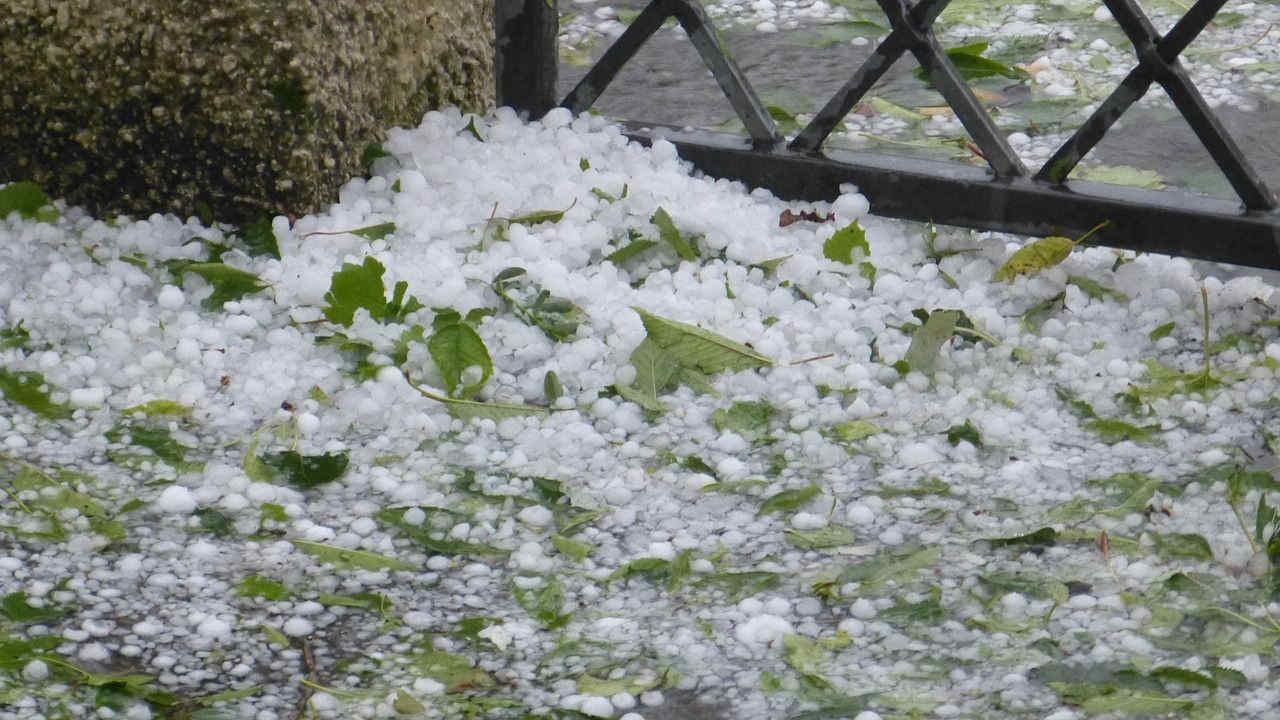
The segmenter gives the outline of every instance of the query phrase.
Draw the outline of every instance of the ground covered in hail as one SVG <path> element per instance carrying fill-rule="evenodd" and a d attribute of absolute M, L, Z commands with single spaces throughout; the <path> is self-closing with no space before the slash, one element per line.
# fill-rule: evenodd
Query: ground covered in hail
<path fill-rule="evenodd" d="M 233 229 L 167 217 L 95 219 L 19 183 L 0 190 L 0 489 L 0 717 L 349 717 L 894 718 L 1269 717 L 1280 698 L 1272 673 L 1280 634 L 1280 547 L 1274 462 L 1280 429 L 1280 294 L 1259 278 L 1199 279 L 1185 260 L 877 220 L 853 187 L 832 203 L 783 203 L 767 193 L 695 176 L 665 141 L 643 150 L 601 119 L 558 112 L 529 125 L 505 111 L 481 118 L 432 112 L 417 129 L 397 129 L 326 213 Z"/>

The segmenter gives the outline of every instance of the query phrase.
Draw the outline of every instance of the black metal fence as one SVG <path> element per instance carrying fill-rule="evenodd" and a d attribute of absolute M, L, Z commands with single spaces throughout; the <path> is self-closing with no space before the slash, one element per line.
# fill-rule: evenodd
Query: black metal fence
<path fill-rule="evenodd" d="M 1134 0 L 1103 0 L 1134 47 L 1137 64 L 1083 125 L 1033 174 L 1025 167 L 935 37 L 931 26 L 950 0 L 877 0 L 892 31 L 802 131 L 788 143 L 747 79 L 722 44 L 698 0 L 652 0 L 562 101 L 556 102 L 558 12 L 555 0 L 496 0 L 497 101 L 538 118 L 557 104 L 579 114 L 591 107 L 637 50 L 672 16 L 681 25 L 745 127 L 747 135 L 662 128 L 656 131 L 676 146 L 681 156 L 709 175 L 740 180 L 753 187 L 766 187 L 784 199 L 834 200 L 842 183 L 855 183 L 878 215 L 1029 235 L 1078 234 L 1105 218 L 1111 223 L 1093 239 L 1098 244 L 1280 270 L 1280 212 L 1277 201 L 1195 87 L 1177 58 L 1228 0 L 1198 0 L 1167 34 L 1160 36 Z M 1156 82 L 1161 85 L 1226 177 L 1241 203 L 1183 192 L 1159 191 L 1068 179 L 1071 172 L 1122 114 Z M 950 106 L 989 165 L 985 167 L 823 147 L 828 136 L 892 64 L 910 51 Z M 651 127 L 619 119 L 632 139 L 649 144 L 657 134 Z"/>

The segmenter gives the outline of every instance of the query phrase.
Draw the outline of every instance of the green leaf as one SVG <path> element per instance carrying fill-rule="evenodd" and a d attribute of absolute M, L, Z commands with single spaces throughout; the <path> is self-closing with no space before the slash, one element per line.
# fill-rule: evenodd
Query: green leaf
<path fill-rule="evenodd" d="M 1061 263 L 1069 256 L 1074 247 L 1108 224 L 1105 220 L 1075 240 L 1060 236 L 1051 236 L 1039 239 L 1017 250 L 994 274 L 992 281 L 1011 281 L 1018 275 L 1033 274 Z"/>
<path fill-rule="evenodd" d="M 1028 308 L 1022 315 L 1022 323 L 1030 332 L 1038 332 L 1043 323 L 1052 315 L 1065 308 L 1065 291 Z"/>
<path fill-rule="evenodd" d="M 1055 392 L 1058 398 L 1068 404 L 1071 411 L 1079 417 L 1087 419 L 1093 419 L 1098 418 L 1098 415 L 1089 403 L 1080 399 L 1077 393 L 1063 386 L 1055 386 Z"/>
<path fill-rule="evenodd" d="M 397 714 L 408 715 L 419 715 L 425 713 L 427 707 L 421 702 L 401 689 L 397 690 L 395 699 L 392 704 L 392 708 Z"/>
<path fill-rule="evenodd" d="M 117 515 L 124 515 L 147 506 L 147 502 L 139 498 L 133 498 L 120 506 L 116 512 Z"/>
<path fill-rule="evenodd" d="M 1042 548 L 1054 545 L 1057 541 L 1057 532 L 1051 527 L 1044 527 L 1032 532 L 1021 535 L 997 538 L 989 538 L 984 541 L 993 549 L 1006 547 L 1027 548 Z"/>
<path fill-rule="evenodd" d="M 817 700 L 821 707 L 789 716 L 787 720 L 847 720 L 856 716 L 871 707 L 872 701 L 879 697 L 880 693 L 867 693 L 855 696 L 845 696 L 826 693 Z"/>
<path fill-rule="evenodd" d="M 317 596 L 316 601 L 327 606 L 338 606 L 354 608 L 378 613 L 387 618 L 394 603 L 390 598 L 383 594 L 375 592 L 363 592 L 346 595 L 324 593 Z"/>
<path fill-rule="evenodd" d="M 485 318 L 495 316 L 496 312 L 493 308 L 477 307 L 468 311 L 463 320 L 474 327 L 479 327 L 483 322 Z"/>
<path fill-rule="evenodd" d="M 384 526 L 391 526 L 433 553 L 448 555 L 491 556 L 506 556 L 510 552 L 490 545 L 433 537 L 433 533 L 443 536 L 444 532 L 434 532 L 429 523 L 432 515 L 439 513 L 449 514 L 449 510 L 427 506 L 417 506 L 427 517 L 421 525 L 414 525 L 405 521 L 403 515 L 411 507 L 393 507 L 384 509 L 375 514 L 375 519 Z"/>
<path fill-rule="evenodd" d="M 183 470 L 193 469 L 200 465 L 186 461 L 186 453 L 193 449 L 177 442 L 172 436 L 167 426 L 155 425 L 128 420 L 103 433 L 111 443 L 123 443 L 127 440 L 128 444 L 148 449 L 158 458 L 176 469 Z"/>
<path fill-rule="evenodd" d="M 1128 692 L 1122 690 L 1114 693 L 1090 697 L 1080 705 L 1089 714 L 1106 713 L 1115 713 L 1137 715 L 1164 715 L 1169 713 L 1190 711 L 1195 705 L 1193 700 L 1174 698 L 1161 694 Z"/>
<path fill-rule="evenodd" d="M 791 133 L 799 129 L 799 125 L 795 114 L 780 105 L 770 103 L 765 105 L 765 110 L 778 124 L 779 130 L 785 134 Z"/>
<path fill-rule="evenodd" d="M 16 212 L 25 219 L 31 219 L 36 218 L 38 211 L 50 202 L 38 184 L 28 181 L 9 182 L 0 191 L 0 219 L 6 218 L 9 214 Z"/>
<path fill-rule="evenodd" d="M 429 393 L 420 388 L 415 388 L 422 394 L 429 398 L 445 404 L 446 408 L 453 417 L 466 421 L 479 418 L 492 420 L 496 422 L 507 418 L 546 414 L 548 409 L 532 405 L 524 405 L 480 402 L 471 400 L 450 398 Z"/>
<path fill-rule="evenodd" d="M 961 441 L 967 441 L 975 447 L 982 448 L 983 444 L 980 433 L 977 428 L 973 425 L 971 420 L 966 419 L 964 423 L 960 425 L 953 425 L 946 430 L 947 438 L 948 442 L 954 446 L 958 445 Z"/>
<path fill-rule="evenodd" d="M 539 589 L 525 589 L 513 583 L 512 592 L 517 602 L 546 629 L 554 629 L 566 625 L 571 615 L 560 613 L 565 603 L 565 594 L 562 584 L 554 577 L 548 577 Z"/>
<path fill-rule="evenodd" d="M 25 407 L 40 416 L 50 420 L 58 420 L 72 416 L 72 409 L 64 404 L 51 402 L 49 387 L 43 375 L 37 372 L 12 372 L 0 367 L 0 391 L 8 401 Z"/>
<path fill-rule="evenodd" d="M 1161 666 L 1149 671 L 1148 676 L 1164 682 L 1175 683 L 1186 686 L 1199 686 L 1215 690 L 1219 685 L 1211 676 L 1198 672 L 1174 666 Z"/>
<path fill-rule="evenodd" d="M 226 536 L 234 534 L 234 524 L 227 515 L 214 508 L 198 508 L 191 514 L 199 519 L 199 531 L 210 533 L 217 536 Z"/>
<path fill-rule="evenodd" d="M 748 268 L 757 268 L 761 270 L 766 277 L 770 276 L 787 260 L 791 257 L 791 254 L 786 255 L 764 260 L 759 262 L 748 265 Z"/>
<path fill-rule="evenodd" d="M 1269 541 L 1266 531 L 1276 519 L 1277 515 L 1277 510 L 1267 504 L 1266 497 L 1266 493 L 1260 493 L 1257 507 L 1255 513 L 1255 532 L 1254 539 L 1260 544 L 1268 543 Z M 1237 490 L 1237 495 L 1240 494 Z"/>
<path fill-rule="evenodd" d="M 383 279 L 385 268 L 375 257 L 365 257 L 362 266 L 344 262 L 341 270 L 333 274 L 329 291 L 325 295 L 325 301 L 330 304 L 324 308 L 325 317 L 331 322 L 349 327 L 353 321 L 357 308 L 364 308 L 377 320 L 385 315 L 387 304 Z"/>
<path fill-rule="evenodd" d="M 608 255 L 603 259 L 616 265 L 620 265 L 648 250 L 660 244 L 656 241 L 645 238 L 638 238 L 626 245 L 621 247 Z"/>
<path fill-rule="evenodd" d="M 1099 434 L 1104 442 L 1112 444 L 1123 441 L 1147 442 L 1153 438 L 1153 434 L 1161 429 L 1159 425 L 1137 426 L 1120 420 L 1104 418 L 1099 418 L 1085 422 L 1084 427 Z"/>
<path fill-rule="evenodd" d="M 456 637 L 464 638 L 473 643 L 479 643 L 485 640 L 478 633 L 491 626 L 503 623 L 503 619 L 495 616 L 473 616 L 460 619 L 457 624 L 457 628 L 452 634 Z"/>
<path fill-rule="evenodd" d="M 490 283 L 491 288 L 524 323 L 537 327 L 553 340 L 560 342 L 569 339 L 576 333 L 584 315 L 581 309 L 568 299 L 553 296 L 546 290 L 527 279 L 527 271 L 520 267 L 509 267 L 500 272 Z"/>
<path fill-rule="evenodd" d="M 868 281 L 870 290 L 874 291 L 878 271 L 875 265 L 869 262 L 864 261 L 859 263 L 859 275 Z M 940 271 L 939 271 L 945 277 L 950 277 Z"/>
<path fill-rule="evenodd" d="M 35 656 L 54 651 L 57 647 L 65 642 L 64 638 L 54 635 L 45 635 L 23 640 L 15 640 L 4 634 L 0 634 L 0 670 L 11 672 L 20 671 Z M 3 697 L 2 691 L 0 697 Z"/>
<path fill-rule="evenodd" d="M 865 231 L 856 220 L 836 232 L 823 243 L 823 254 L 827 259 L 850 265 L 854 264 L 853 251 L 859 249 L 864 257 L 871 255 Z"/>
<path fill-rule="evenodd" d="M 1060 236 L 1050 236 L 1035 241 L 1019 249 L 998 269 L 992 279 L 994 281 L 1006 280 L 1011 282 L 1017 275 L 1033 274 L 1054 266 L 1065 260 L 1075 246 L 1075 242 L 1068 238 Z"/>
<path fill-rule="evenodd" d="M 709 377 L 701 371 L 681 364 L 675 376 L 675 383 L 685 385 L 698 394 L 719 395 Z"/>
<path fill-rule="evenodd" d="M 977 578 L 988 590 L 997 595 L 1012 592 L 1018 593 L 1028 597 L 1050 599 L 1059 604 L 1066 602 L 1069 596 L 1069 590 L 1067 585 L 1051 577 L 1028 572 L 997 571 L 989 574 L 981 575 Z"/>
<path fill-rule="evenodd" d="M 941 598 L 941 589 L 935 586 L 931 588 L 926 599 L 914 603 L 899 601 L 894 605 L 880 612 L 877 617 L 887 622 L 897 624 L 937 624 L 944 620 L 946 616 L 945 611 L 940 602 Z"/>
<path fill-rule="evenodd" d="M 1189 533 L 1172 533 L 1166 534 L 1152 533 L 1156 553 L 1165 558 L 1184 558 L 1213 561 L 1214 555 L 1208 542 L 1202 535 Z"/>
<path fill-rule="evenodd" d="M 405 297 L 408 285 L 407 281 L 397 281 L 393 291 L 393 299 L 386 304 L 385 311 L 379 319 L 399 323 L 403 323 L 409 314 L 424 308 L 423 304 L 414 296 Z"/>
<path fill-rule="evenodd" d="M 550 295 L 548 291 L 540 288 L 533 286 L 536 291 L 531 302 L 520 307 L 517 313 L 527 322 L 537 327 L 553 340 L 559 342 L 567 341 L 575 335 L 584 316 L 582 310 L 570 300 Z"/>
<path fill-rule="evenodd" d="M 30 340 L 30 332 L 23 326 L 24 322 L 20 318 L 15 326 L 7 328 L 0 328 L 0 350 L 25 347 Z"/>
<path fill-rule="evenodd" d="M 866 106 L 875 115 L 883 115 L 897 119 L 909 125 L 914 125 L 926 120 L 927 116 L 880 97 L 872 96 L 865 99 Z"/>
<path fill-rule="evenodd" d="M 552 536 L 552 541 L 557 550 L 562 554 L 578 562 L 582 562 L 593 553 L 595 548 L 591 545 L 587 543 L 579 541 L 558 534 Z"/>
<path fill-rule="evenodd" d="M 702 473 L 712 477 L 717 477 L 716 471 L 707 462 L 696 456 L 686 456 L 679 459 L 679 464 L 681 468 L 698 473 Z"/>
<path fill-rule="evenodd" d="M 650 337 L 646 337 L 633 351 L 629 361 L 636 371 L 636 378 L 630 386 L 617 386 L 617 390 L 622 397 L 652 412 L 663 412 L 667 408 L 658 398 L 658 394 L 664 391 L 673 381 L 679 369 L 679 365 L 674 356 L 664 350 Z"/>
<path fill-rule="evenodd" d="M 784 661 L 806 679 L 816 686 L 826 689 L 830 689 L 832 684 L 823 677 L 826 665 L 831 653 L 813 639 L 806 637 L 787 633 L 783 638 L 783 657 Z"/>
<path fill-rule="evenodd" d="M 233 702 L 247 698 L 257 694 L 263 690 L 263 686 L 259 685 L 245 688 L 212 693 L 191 699 L 196 704 L 203 707 L 208 707 L 219 703 L 228 702 Z"/>
<path fill-rule="evenodd" d="M 275 479 L 272 471 L 256 453 L 259 442 L 259 438 L 255 435 L 251 440 L 242 465 L 245 474 L 252 482 L 269 483 Z M 279 512 L 283 515 L 283 507 L 275 504 L 269 504 L 279 508 Z M 287 516 L 280 521 L 288 520 Z"/>
<path fill-rule="evenodd" d="M 717 431 L 730 430 L 742 435 L 757 435 L 767 433 L 771 419 L 778 411 L 765 401 L 753 401 L 751 402 L 737 402 L 728 408 L 720 408 L 712 413 L 710 420 Z"/>
<path fill-rule="evenodd" d="M 920 570 L 934 566 L 941 557 L 941 548 L 936 546 L 921 548 L 910 548 L 898 551 L 889 551 L 881 553 L 872 559 L 847 567 L 840 574 L 837 581 L 841 584 L 856 582 L 862 584 L 864 591 L 874 591 L 882 587 L 891 580 L 904 581 L 917 574 Z"/>
<path fill-rule="evenodd" d="M 468 123 L 462 130 L 469 133 L 477 141 L 483 143 L 485 140 L 480 133 L 476 123 L 477 117 L 473 114 L 469 116 Z"/>
<path fill-rule="evenodd" d="M 1030 80 L 1030 74 L 1019 68 L 1010 66 L 982 55 L 990 44 L 986 41 L 979 41 L 955 47 L 946 50 L 947 55 L 961 76 L 967 80 L 971 80 L 996 76 L 1001 76 L 1020 81 Z M 918 78 L 926 79 L 926 73 L 923 68 L 917 68 L 915 73 Z"/>
<path fill-rule="evenodd" d="M 534 211 L 521 215 L 511 217 L 506 219 L 509 224 L 523 224 L 531 227 L 541 223 L 556 223 L 562 220 L 566 212 L 576 204 L 576 200 L 567 208 L 560 210 L 540 210 Z"/>
<path fill-rule="evenodd" d="M 650 222 L 658 228 L 661 239 L 671 245 L 682 260 L 693 261 L 699 259 L 699 253 L 692 241 L 685 238 L 675 226 L 674 222 L 665 209 L 659 207 L 650 218 Z"/>
<path fill-rule="evenodd" d="M 781 491 L 765 499 L 761 504 L 757 512 L 757 517 L 773 513 L 791 511 L 796 510 L 809 502 L 821 493 L 821 488 L 815 484 L 802 488 Z"/>
<path fill-rule="evenodd" d="M 928 315 L 928 319 L 920 329 L 915 332 L 910 345 L 903 359 L 911 370 L 919 371 L 926 374 L 932 374 L 942 346 L 952 336 L 963 313 L 957 310 L 936 310 Z"/>
<path fill-rule="evenodd" d="M 283 600 L 292 596 L 292 591 L 282 583 L 267 577 L 254 574 L 248 576 L 236 586 L 236 594 L 245 597 L 262 597 L 269 601 L 276 601 Z"/>
<path fill-rule="evenodd" d="M 180 278 L 186 273 L 192 273 L 202 278 L 213 287 L 213 293 L 203 301 L 203 307 L 210 310 L 222 308 L 226 302 L 239 300 L 246 295 L 261 291 L 270 286 L 253 274 L 218 262 L 169 261 L 168 265 L 171 272 L 176 278 Z"/>
<path fill-rule="evenodd" d="M 304 456 L 292 450 L 274 453 L 268 453 L 259 457 L 260 461 L 280 475 L 290 484 L 301 488 L 310 489 L 335 480 L 343 475 L 349 464 L 348 454 L 344 452 L 326 453 L 322 455 Z"/>
<path fill-rule="evenodd" d="M 354 375 L 360 381 L 371 379 L 376 373 L 377 367 L 370 362 L 370 357 L 376 351 L 372 343 L 356 338 L 351 338 L 341 332 L 330 335 L 321 336 L 317 335 L 314 340 L 317 345 L 327 345 L 335 347 L 345 356 L 356 363 Z"/>
<path fill-rule="evenodd" d="M 387 569 L 392 570 L 416 570 L 419 566 L 396 558 L 366 551 L 339 547 L 316 542 L 296 540 L 289 541 L 297 548 L 321 561 L 340 568 L 356 568 L 375 571 Z"/>
<path fill-rule="evenodd" d="M 531 481 L 539 497 L 540 503 L 548 507 L 552 507 L 566 497 L 564 492 L 562 482 L 549 478 L 534 476 Z"/>
<path fill-rule="evenodd" d="M 384 149 L 381 143 L 371 142 L 364 146 L 361 156 L 361 167 L 367 170 L 371 169 L 374 162 L 379 159 L 385 157 L 391 157 L 391 153 Z"/>
<path fill-rule="evenodd" d="M 621 693 L 638 695 L 657 686 L 662 683 L 664 679 L 662 675 L 638 678 L 601 679 L 588 674 L 582 674 L 576 680 L 578 694 L 608 697 Z"/>
<path fill-rule="evenodd" d="M 1108 296 L 1115 299 L 1118 302 L 1127 302 L 1129 298 L 1123 293 L 1105 286 L 1087 277 L 1074 275 L 1069 275 L 1066 283 L 1076 285 L 1088 296 L 1093 299 L 1103 299 Z"/>
<path fill-rule="evenodd" d="M 394 348 L 389 355 L 394 365 L 401 366 L 408 362 L 411 343 L 427 344 L 424 327 L 415 324 L 405 331 L 396 339 Z"/>
<path fill-rule="evenodd" d="M 663 558 L 653 557 L 642 557 L 624 564 L 608 576 L 605 583 L 610 583 L 616 580 L 627 580 L 637 576 L 643 577 L 655 583 L 662 579 L 671 577 L 672 561 Z"/>
<path fill-rule="evenodd" d="M 851 443 L 857 442 L 873 435 L 885 432 L 882 428 L 866 420 L 853 420 L 832 426 L 824 433 L 833 440 L 848 448 Z"/>
<path fill-rule="evenodd" d="M 447 693 L 486 688 L 494 686 L 495 682 L 487 672 L 480 668 L 474 667 L 472 662 L 464 656 L 441 651 L 427 650 L 410 657 L 413 666 L 423 675 L 444 685 Z"/>
<path fill-rule="evenodd" d="M 847 44 L 851 40 L 859 37 L 871 39 L 884 36 L 889 33 L 889 29 L 878 23 L 860 16 L 850 20 L 846 20 L 835 22 L 826 22 L 817 26 L 816 30 L 805 39 L 805 43 L 824 49 L 834 46 Z"/>
<path fill-rule="evenodd" d="M 243 241 L 249 252 L 252 256 L 265 255 L 277 259 L 281 259 L 280 253 L 270 218 L 263 216 L 244 225 L 241 229 Z"/>
<path fill-rule="evenodd" d="M 1235 688 L 1246 685 L 1248 681 L 1242 672 L 1233 668 L 1218 666 L 1213 666 L 1208 669 L 1210 674 L 1219 685 L 1224 687 Z"/>
<path fill-rule="evenodd" d="M 545 399 L 549 403 L 553 403 L 564 395 L 564 388 L 557 374 L 553 371 L 548 370 L 544 376 L 543 386 Z"/>
<path fill-rule="evenodd" d="M 948 496 L 952 493 L 950 484 L 936 477 L 930 476 L 923 479 L 914 486 L 881 486 L 877 493 L 884 498 L 901 497 L 925 497 L 931 495 Z"/>
<path fill-rule="evenodd" d="M 781 584 L 781 577 L 776 573 L 764 571 L 745 571 L 743 572 L 728 572 L 712 573 L 704 576 L 695 581 L 695 585 L 715 589 L 725 593 L 730 601 L 735 602 L 745 597 L 756 595 L 777 587 Z"/>
<path fill-rule="evenodd" d="M 853 545 L 856 541 L 856 534 L 848 528 L 837 526 L 829 526 L 810 530 L 799 530 L 789 527 L 785 532 L 785 539 L 797 547 L 804 550 L 812 550 Z"/>
<path fill-rule="evenodd" d="M 159 399 L 127 408 L 121 411 L 123 415 L 133 415 L 138 413 L 148 416 L 189 416 L 192 408 L 170 400 Z"/>
<path fill-rule="evenodd" d="M 582 156 L 579 161 L 579 167 L 581 171 L 587 171 L 591 166 L 588 157 Z"/>
<path fill-rule="evenodd" d="M 428 350 L 443 376 L 449 396 L 466 399 L 478 393 L 493 373 L 493 364 L 486 346 L 474 328 L 463 322 L 454 322 L 436 330 L 427 341 Z M 464 384 L 464 373 L 472 366 L 477 366 L 481 369 L 480 378 Z"/>
<path fill-rule="evenodd" d="M 1088 181 L 1136 187 L 1153 190 L 1162 190 L 1166 184 L 1162 176 L 1158 172 L 1124 165 L 1115 166 L 1101 165 L 1081 167 L 1073 173 L 1076 178 Z"/>
<path fill-rule="evenodd" d="M 291 648 L 291 640 L 281 630 L 273 626 L 265 624 L 261 624 L 259 628 L 267 637 L 269 642 L 280 646 L 283 648 Z"/>
<path fill-rule="evenodd" d="M 359 236 L 371 241 L 381 239 L 395 232 L 397 225 L 393 222 L 384 222 L 347 231 L 347 233 Z"/>
<path fill-rule="evenodd" d="M 1152 330 L 1148 335 L 1151 341 L 1156 341 L 1171 334 L 1176 327 L 1176 322 L 1170 321 L 1159 326 Z"/>
<path fill-rule="evenodd" d="M 771 366 L 773 361 L 742 344 L 694 326 L 660 317 L 636 307 L 635 311 L 639 314 L 650 339 L 667 352 L 671 354 L 680 365 L 696 369 L 708 375 L 724 371 L 736 371 Z"/>
<path fill-rule="evenodd" d="M 51 622 L 71 612 L 70 608 L 43 606 L 33 606 L 29 604 L 26 593 L 22 591 L 16 591 L 4 596 L 0 603 L 0 611 L 9 621 L 17 623 L 46 622 Z"/>

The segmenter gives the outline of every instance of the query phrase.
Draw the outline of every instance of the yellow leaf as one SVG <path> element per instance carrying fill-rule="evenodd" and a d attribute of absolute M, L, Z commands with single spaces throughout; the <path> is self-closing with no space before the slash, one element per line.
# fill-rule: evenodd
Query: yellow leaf
<path fill-rule="evenodd" d="M 1019 249 L 997 270 L 992 279 L 994 281 L 1006 280 L 1011 282 L 1017 275 L 1032 274 L 1059 264 L 1069 256 L 1074 247 L 1108 224 L 1110 221 L 1103 221 L 1076 240 L 1061 236 L 1051 236 L 1040 239 Z"/>

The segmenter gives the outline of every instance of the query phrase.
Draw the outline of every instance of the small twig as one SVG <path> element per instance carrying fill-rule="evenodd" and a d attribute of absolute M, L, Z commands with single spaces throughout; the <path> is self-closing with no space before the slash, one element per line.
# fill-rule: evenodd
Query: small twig
<path fill-rule="evenodd" d="M 485 222 L 481 235 L 479 249 L 483 251 L 490 230 L 496 218 L 496 213 L 499 206 L 499 202 L 495 201 L 489 217 Z"/>
<path fill-rule="evenodd" d="M 791 362 L 789 365 L 794 366 L 829 358 L 834 357 L 835 353 L 827 353 L 815 356 Z"/>
<path fill-rule="evenodd" d="M 1211 371 L 1210 334 L 1209 301 L 1205 284 L 1202 281 L 1200 290 L 1202 300 L 1203 314 L 1203 330 L 1204 374 L 1207 381 Z"/>
<path fill-rule="evenodd" d="M 297 717 L 301 720 L 304 716 L 309 706 L 309 702 L 314 692 L 314 685 L 317 681 L 314 655 L 308 640 L 304 637 L 301 642 L 303 665 L 306 675 L 303 685 L 302 693 L 297 706 Z"/>

